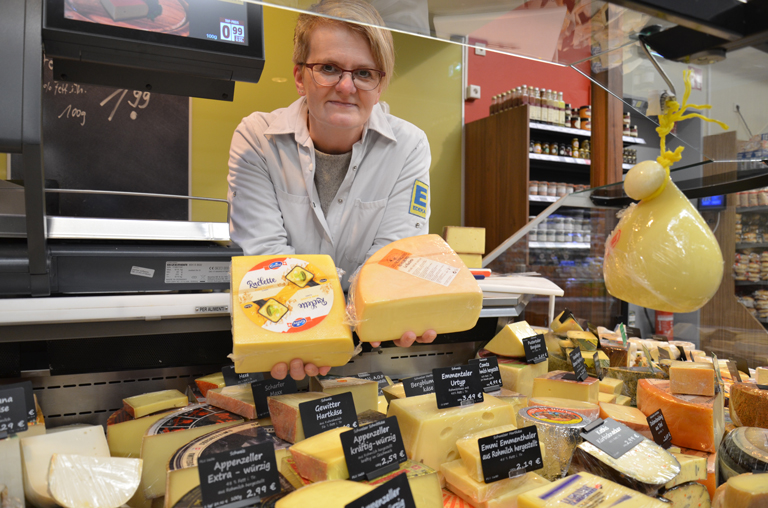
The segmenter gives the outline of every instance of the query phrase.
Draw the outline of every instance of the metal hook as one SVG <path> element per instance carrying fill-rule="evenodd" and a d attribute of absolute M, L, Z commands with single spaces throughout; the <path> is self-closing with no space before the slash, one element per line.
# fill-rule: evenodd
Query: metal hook
<path fill-rule="evenodd" d="M 638 37 L 641 47 L 649 59 L 669 88 L 661 93 L 660 100 L 661 111 L 666 113 L 666 102 L 669 100 L 676 100 L 676 91 L 672 82 L 651 52 L 645 40 L 645 36 L 641 34 Z"/>

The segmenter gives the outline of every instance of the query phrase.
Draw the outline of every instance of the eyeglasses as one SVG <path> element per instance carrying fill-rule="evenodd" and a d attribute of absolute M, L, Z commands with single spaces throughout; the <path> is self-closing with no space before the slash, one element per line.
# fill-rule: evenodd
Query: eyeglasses
<path fill-rule="evenodd" d="M 363 68 L 350 70 L 343 69 L 333 64 L 327 63 L 305 63 L 304 66 L 310 69 L 313 79 L 317 85 L 326 87 L 335 86 L 341 81 L 344 73 L 350 73 L 352 79 L 356 87 L 361 90 L 368 91 L 377 88 L 385 74 L 385 72 L 374 69 L 367 69 Z"/>

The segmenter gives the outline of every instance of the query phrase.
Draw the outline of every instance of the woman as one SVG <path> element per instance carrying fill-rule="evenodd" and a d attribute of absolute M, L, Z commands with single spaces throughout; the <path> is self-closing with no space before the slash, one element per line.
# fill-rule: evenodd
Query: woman
<path fill-rule="evenodd" d="M 288 107 L 268 113 L 253 113 L 239 124 L 231 144 L 229 168 L 230 235 L 247 255 L 290 254 L 328 254 L 345 273 L 341 280 L 345 291 L 349 286 L 349 276 L 380 248 L 397 239 L 428 233 L 429 205 L 428 201 L 430 154 L 426 135 L 414 125 L 385 113 L 378 101 L 394 70 L 394 47 L 390 31 L 375 27 L 385 25 L 373 6 L 360 0 L 325 0 L 311 8 L 316 14 L 366 23 L 361 25 L 309 14 L 300 14 L 294 34 L 294 78 L 300 98 Z M 296 359 L 273 366 L 272 377 L 282 379 L 289 373 L 295 379 L 327 373 L 330 367 L 319 367 Z M 394 343 L 408 348 L 414 341 L 431 343 L 437 335 L 430 329 L 420 337 L 409 331 Z"/>

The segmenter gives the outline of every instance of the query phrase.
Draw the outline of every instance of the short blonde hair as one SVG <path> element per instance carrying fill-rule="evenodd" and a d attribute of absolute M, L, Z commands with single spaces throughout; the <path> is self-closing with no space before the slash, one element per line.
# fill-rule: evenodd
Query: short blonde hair
<path fill-rule="evenodd" d="M 324 24 L 343 26 L 363 36 L 368 42 L 377 68 L 385 72 L 381 85 L 383 90 L 385 90 L 394 71 L 394 45 L 392 36 L 390 31 L 384 28 L 385 24 L 377 10 L 370 4 L 362 0 L 323 0 L 311 7 L 311 11 L 322 16 L 306 13 L 299 14 L 294 36 L 293 64 L 306 64 L 310 50 L 309 43 L 311 34 L 315 27 Z M 328 16 L 339 19 L 332 19 L 324 16 Z M 354 22 L 367 24 L 362 25 Z M 340 20 L 349 20 L 350 22 Z"/>

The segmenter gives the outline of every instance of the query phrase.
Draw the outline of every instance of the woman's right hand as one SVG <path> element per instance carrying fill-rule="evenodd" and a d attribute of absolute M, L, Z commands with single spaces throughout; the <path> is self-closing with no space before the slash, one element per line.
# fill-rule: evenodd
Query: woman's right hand
<path fill-rule="evenodd" d="M 301 359 L 295 358 L 288 364 L 283 362 L 275 364 L 272 368 L 270 372 L 272 378 L 280 380 L 284 379 L 289 374 L 296 381 L 302 380 L 306 376 L 314 377 L 318 375 L 327 375 L 332 366 L 327 366 L 319 367 L 310 363 L 304 364 Z"/>

